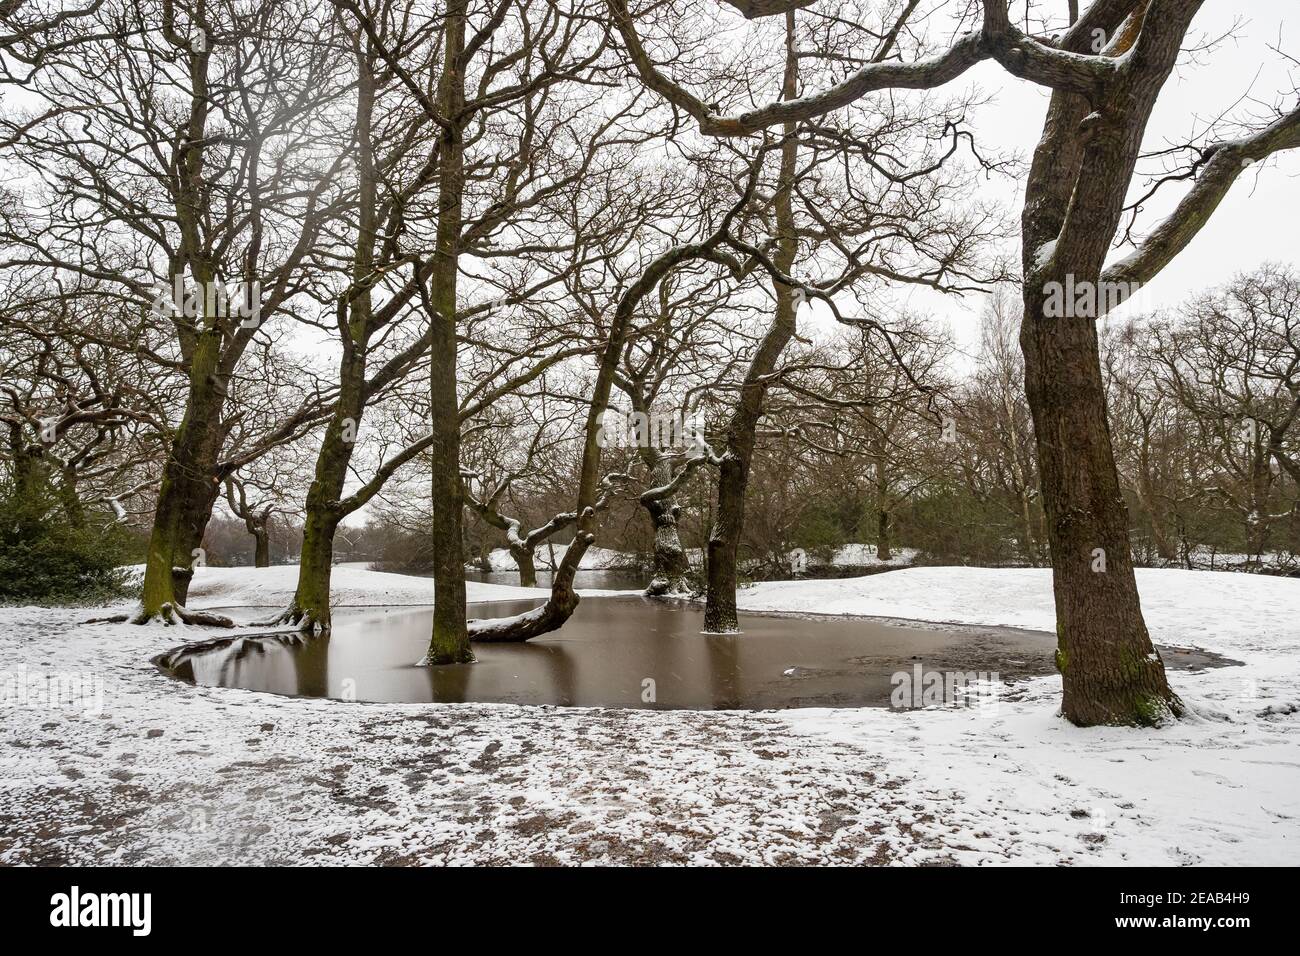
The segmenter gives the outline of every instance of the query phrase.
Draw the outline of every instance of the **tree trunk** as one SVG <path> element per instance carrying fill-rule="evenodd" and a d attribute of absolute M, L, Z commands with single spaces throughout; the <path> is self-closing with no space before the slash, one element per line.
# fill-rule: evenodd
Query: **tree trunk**
<path fill-rule="evenodd" d="M 1248 558 L 1257 562 L 1262 562 L 1270 534 L 1270 517 L 1273 476 L 1269 467 L 1270 457 L 1267 443 L 1257 442 L 1257 446 L 1250 449 L 1252 456 L 1249 485 L 1250 512 L 1247 516 L 1245 524 Z"/>
<path fill-rule="evenodd" d="M 678 525 L 680 510 L 672 496 L 663 498 L 644 500 L 642 504 L 650 518 L 654 533 L 653 577 L 645 592 L 647 596 L 689 593 L 690 562 L 681 543 Z M 660 455 L 655 461 L 651 473 L 653 483 L 661 488 L 672 480 L 672 459 Z"/>
<path fill-rule="evenodd" d="M 225 436 L 221 421 L 231 371 L 243 347 L 233 343 L 222 357 L 227 335 L 219 315 L 208 314 L 215 273 L 203 235 L 207 197 L 204 180 L 206 118 L 210 107 L 207 74 L 210 52 L 194 50 L 188 55 L 191 90 L 186 138 L 192 146 L 184 152 L 177 177 L 176 219 L 180 230 L 180 250 L 196 284 L 201 313 L 193 329 L 182 333 L 182 352 L 189 342 L 189 387 L 185 412 L 173 440 L 164 469 L 146 561 L 141 609 L 135 620 L 142 623 L 159 616 L 169 620 L 186 601 L 195 561 L 220 485 L 216 465 Z"/>
<path fill-rule="evenodd" d="M 732 633 L 738 630 L 736 599 L 738 550 L 744 517 L 744 502 L 758 423 L 762 414 L 768 375 L 773 371 L 782 352 L 796 329 L 796 307 L 792 288 L 773 281 L 773 291 L 776 302 L 773 321 L 763 339 L 746 374 L 726 436 L 726 445 L 719 468 L 717 510 L 707 546 L 707 568 L 704 631 L 710 633 Z M 776 223 L 776 248 L 773 262 L 782 273 L 789 276 L 799 247 L 791 201 L 798 153 L 794 124 L 784 124 L 785 141 L 781 150 L 780 178 L 774 199 Z M 788 99 L 796 96 L 797 60 L 793 35 L 794 13 L 787 14 L 787 54 L 782 96 Z"/>
<path fill-rule="evenodd" d="M 220 480 L 214 455 L 210 470 L 211 480 L 198 483 L 194 493 L 184 505 L 176 552 L 182 561 L 189 557 L 189 566 L 173 566 L 173 587 L 176 600 L 182 605 L 187 604 L 188 592 L 195 569 L 202 564 L 202 548 L 206 531 L 220 488 Z"/>
<path fill-rule="evenodd" d="M 339 523 L 347 516 L 341 505 L 356 439 L 365 410 L 365 380 L 370 299 L 362 294 L 352 302 L 348 338 L 340 361 L 338 402 L 323 435 L 317 458 L 314 476 L 306 497 L 302 550 L 297 587 L 292 605 L 275 621 L 294 624 L 305 632 L 326 632 L 331 628 L 330 587 L 333 559 L 333 544 Z"/>
<path fill-rule="evenodd" d="M 1034 511 L 1030 494 L 1031 488 L 1022 484 L 1019 494 L 1021 513 L 1023 543 L 1026 556 L 1031 565 L 1037 567 L 1040 563 L 1040 556 L 1034 526 Z"/>
<path fill-rule="evenodd" d="M 1151 526 L 1153 541 L 1159 556 L 1165 562 L 1176 562 L 1179 556 L 1177 547 L 1163 529 L 1158 522 L 1153 521 Z"/>
<path fill-rule="evenodd" d="M 521 587 L 537 587 L 537 576 L 534 553 L 529 549 L 521 547 L 510 547 L 510 553 L 518 567 Z"/>
<path fill-rule="evenodd" d="M 41 450 L 26 443 L 20 429 L 15 425 L 15 438 L 11 443 L 13 456 L 12 468 L 14 496 L 17 501 L 28 503 L 38 501 L 48 480 L 45 462 Z"/>
<path fill-rule="evenodd" d="M 59 487 L 59 491 L 64 511 L 71 526 L 79 530 L 84 529 L 86 524 L 85 508 L 80 496 L 77 472 L 74 467 L 65 467 L 62 471 Z"/>
<path fill-rule="evenodd" d="M 889 485 L 884 438 L 882 435 L 875 443 L 875 475 L 877 514 L 877 558 L 885 562 L 891 558 L 890 534 L 891 530 L 891 515 L 889 509 Z"/>
<path fill-rule="evenodd" d="M 1057 664 L 1063 679 L 1062 715 L 1077 725 L 1153 725 L 1181 712 L 1143 619 L 1131 558 L 1127 512 L 1113 455 L 1096 327 L 1106 293 L 1100 282 L 1105 260 L 1121 220 L 1148 119 L 1174 63 L 1196 4 L 1183 4 L 1157 22 L 1137 10 L 1120 30 L 1107 52 L 1127 59 L 1122 79 L 1091 102 L 1081 94 L 1054 92 L 1027 180 L 1022 219 L 1023 314 L 1020 341 L 1025 360 L 1026 391 L 1033 421 L 1057 615 Z M 1092 293 L 1093 303 L 1060 308 L 1065 287 Z M 1141 31 L 1140 47 L 1130 46 Z"/>
<path fill-rule="evenodd" d="M 1159 723 L 1179 708 L 1144 623 L 1131 559 L 1127 515 L 1111 445 L 1095 323 L 1091 318 L 1044 318 L 1044 296 L 1027 286 L 1021 340 L 1025 358 L 1027 392 L 1034 420 L 1042 492 L 1051 553 L 1058 636 L 1057 665 L 1063 677 L 1063 714 L 1079 726 Z"/>
<path fill-rule="evenodd" d="M 680 510 L 672 498 L 645 502 L 654 530 L 653 577 L 645 592 L 647 596 L 689 593 L 690 561 L 681 543 L 678 525 Z"/>
<path fill-rule="evenodd" d="M 333 543 L 339 519 L 332 509 L 322 506 L 318 482 L 314 481 L 307 499 L 307 509 L 297 586 L 291 607 L 279 620 L 283 623 L 293 623 L 303 631 L 315 633 L 327 632 L 332 626 L 330 596 L 333 559 Z"/>
<path fill-rule="evenodd" d="M 343 516 L 338 507 L 347 476 L 353 447 L 352 440 L 362 411 L 359 391 L 360 377 L 353 368 L 343 375 L 339 403 L 323 437 L 317 460 L 315 476 L 306 496 L 302 548 L 297 588 L 291 607 L 280 617 L 279 622 L 297 624 L 302 631 L 327 632 L 331 627 L 330 594 L 334 538 Z"/>
<path fill-rule="evenodd" d="M 1175 562 L 1178 558 L 1177 547 L 1165 530 L 1163 517 L 1152 503 L 1153 494 L 1149 486 L 1149 480 L 1142 478 L 1138 491 L 1138 501 L 1146 517 L 1153 544 L 1160 559 L 1165 562 Z"/>
<path fill-rule="evenodd" d="M 743 525 L 744 501 L 753 441 L 753 427 L 748 427 L 749 449 L 744 448 L 745 428 L 737 429 L 738 422 L 733 418 L 732 429 L 728 436 L 728 446 L 719 468 L 717 507 L 707 546 L 708 551 L 704 631 L 708 633 L 732 633 L 739 630 L 736 602 L 738 551 L 739 538 Z"/>
<path fill-rule="evenodd" d="M 261 519 L 255 526 L 254 534 L 255 542 L 254 566 L 258 568 L 265 568 L 270 566 L 270 537 L 267 519 Z"/>
<path fill-rule="evenodd" d="M 333 543 L 339 525 L 349 512 L 341 502 L 368 397 L 366 379 L 369 340 L 373 330 L 373 274 L 375 263 L 377 186 L 372 139 L 375 86 L 370 55 L 359 57 L 356 114 L 358 149 L 358 200 L 357 233 L 351 272 L 351 284 L 340 301 L 346 301 L 347 315 L 338 374 L 340 394 L 320 443 L 313 479 L 306 498 L 302 550 L 297 587 L 292 604 L 277 620 L 281 623 L 293 623 L 305 632 L 327 632 L 331 627 L 330 589 L 333 561 Z"/>
<path fill-rule="evenodd" d="M 464 99 L 463 53 L 465 42 L 466 0 L 449 0 L 444 24 L 445 40 L 443 71 L 439 81 L 438 103 L 443 115 L 452 121 L 442 128 L 439 159 L 438 227 L 429 289 L 432 329 L 430 368 L 430 408 L 433 439 L 429 449 L 432 466 L 432 542 L 435 601 L 431 640 L 425 662 L 433 665 L 472 662 L 474 658 L 468 638 L 463 543 L 463 504 L 460 468 L 460 414 L 457 384 L 456 300 L 463 183 L 463 147 L 460 115 Z"/>
<path fill-rule="evenodd" d="M 213 327 L 200 336 L 191 360 L 190 381 L 186 410 L 174 438 L 164 469 L 146 560 L 140 622 L 162 614 L 163 605 L 184 605 L 195 562 L 194 549 L 199 549 L 219 486 L 215 468 L 223 438 L 220 417 L 225 395 L 225 383 L 217 370 L 222 331 Z"/>
<path fill-rule="evenodd" d="M 1012 474 L 1017 486 L 1022 526 L 1022 546 L 1026 557 L 1033 567 L 1040 563 L 1037 540 L 1034 530 L 1031 479 L 1032 472 L 1025 460 L 1018 433 L 1014 402 L 1012 396 L 1012 380 L 1009 372 L 1002 375 L 1000 383 L 1002 399 L 1001 406 L 1007 431 Z"/>

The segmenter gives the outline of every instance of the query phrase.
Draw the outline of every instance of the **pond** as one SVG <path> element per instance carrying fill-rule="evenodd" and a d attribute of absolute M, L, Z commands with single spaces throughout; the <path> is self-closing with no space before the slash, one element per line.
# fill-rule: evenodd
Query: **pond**
<path fill-rule="evenodd" d="M 865 618 L 801 617 L 743 613 L 740 635 L 704 635 L 700 606 L 634 597 L 587 597 L 562 630 L 523 644 L 475 644 L 476 664 L 433 668 L 417 666 L 430 638 L 430 608 L 339 609 L 331 635 L 302 639 L 281 635 L 250 635 L 185 646 L 154 660 L 168 674 L 200 684 L 300 696 L 387 702 L 472 702 L 675 709 L 746 709 L 889 706 L 894 674 L 937 671 L 995 673 L 1003 683 L 1054 672 L 1052 634 L 1007 628 L 930 625 Z M 485 618 L 520 613 L 538 602 L 514 601 L 471 605 L 472 615 Z M 1171 666 L 1200 667 L 1223 662 L 1203 653 L 1165 651 Z"/>

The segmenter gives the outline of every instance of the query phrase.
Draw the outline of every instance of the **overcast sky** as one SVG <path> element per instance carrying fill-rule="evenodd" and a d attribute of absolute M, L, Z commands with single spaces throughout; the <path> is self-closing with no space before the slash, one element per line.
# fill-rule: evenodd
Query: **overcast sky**
<path fill-rule="evenodd" d="M 1156 149 L 1187 140 L 1224 112 L 1241 119 L 1262 115 L 1275 104 L 1294 106 L 1300 82 L 1300 67 L 1285 62 L 1276 48 L 1300 59 L 1300 0 L 1208 0 L 1193 25 L 1193 36 L 1217 37 L 1229 31 L 1237 20 L 1243 21 L 1233 37 L 1178 69 L 1163 91 L 1147 133 L 1147 149 Z M 1204 230 L 1144 291 L 1135 304 L 1138 309 L 1170 307 L 1208 286 L 1223 283 L 1239 271 L 1252 269 L 1265 260 L 1300 263 L 1300 154 L 1300 150 L 1280 155 L 1243 174 Z M 994 95 L 971 120 L 979 141 L 1030 156 L 1038 139 L 1049 96 L 1043 88 L 1009 76 L 997 64 L 988 61 L 969 72 L 967 81 Z M 948 318 L 962 346 L 974 345 L 980 296 L 960 300 L 919 291 L 905 297 L 908 304 Z M 1155 223 L 1185 191 L 1185 184 L 1167 184 L 1158 200 L 1149 204 L 1143 223 Z M 989 183 L 989 192 L 1011 203 L 1018 223 L 1024 181 L 1012 184 Z M 1116 314 L 1122 317 L 1131 311 L 1127 306 Z"/>
<path fill-rule="evenodd" d="M 1274 105 L 1294 106 L 1300 81 L 1300 68 L 1277 54 L 1278 48 L 1300 59 L 1300 0 L 1207 0 L 1193 27 L 1193 37 L 1216 38 L 1235 30 L 1235 34 L 1181 66 L 1164 90 L 1147 133 L 1147 149 L 1163 148 L 1203 132 L 1210 121 L 1221 116 L 1240 119 L 1263 116 Z M 1300 263 L 1300 149 L 1279 155 L 1243 175 L 1202 233 L 1138 298 L 1115 314 L 1121 318 L 1131 312 L 1172 306 L 1195 293 L 1269 260 Z M 1049 94 L 1043 88 L 1011 76 L 990 60 L 974 68 L 959 81 L 989 93 L 990 102 L 971 115 L 971 126 L 982 145 L 1018 154 L 1028 161 L 1039 136 Z M 970 349 L 977 340 L 977 324 L 984 297 L 972 294 L 960 299 L 906 286 L 890 293 L 891 301 L 941 317 L 951 324 L 960 346 Z M 1004 202 L 1018 224 L 1023 182 L 997 178 L 986 181 L 984 196 Z M 1187 187 L 1177 183 L 1166 186 L 1141 219 L 1149 227 L 1177 201 Z M 805 317 L 805 331 L 834 324 L 824 310 L 816 309 Z M 4 98 L 9 109 L 32 105 L 21 90 L 7 89 Z M 0 181 L 14 187 L 16 171 L 5 170 Z M 1019 262 L 1019 246 L 1009 249 L 1012 262 Z M 1144 180 L 1139 176 L 1134 194 L 1144 191 Z"/>

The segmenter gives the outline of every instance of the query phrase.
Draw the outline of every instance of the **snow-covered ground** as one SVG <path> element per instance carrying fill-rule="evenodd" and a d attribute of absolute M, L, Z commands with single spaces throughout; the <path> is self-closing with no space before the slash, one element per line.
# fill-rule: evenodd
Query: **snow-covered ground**
<path fill-rule="evenodd" d="M 612 570 L 638 567 L 640 562 L 636 555 L 598 547 L 590 547 L 580 560 L 579 570 Z M 552 545 L 543 544 L 537 548 L 534 557 L 535 566 L 539 570 L 553 570 L 563 559 L 568 546 L 560 544 Z M 517 563 L 506 548 L 496 548 L 487 555 L 491 572 L 514 572 L 518 570 Z"/>
<path fill-rule="evenodd" d="M 1152 639 L 1161 645 L 1200 647 L 1245 662 L 1243 666 L 1172 674 L 1173 683 L 1195 716 L 1159 731 L 1075 728 L 1056 716 L 1060 679 L 1034 680 L 1021 701 L 1000 701 L 991 713 L 957 710 L 893 713 L 863 710 L 784 711 L 781 718 L 795 732 L 822 741 L 874 743 L 891 772 L 904 777 L 922 835 L 947 842 L 953 859 L 963 863 L 1000 861 L 1140 863 L 1291 864 L 1300 845 L 1300 580 L 1202 571 L 1137 569 L 1137 578 Z M 739 593 L 743 609 L 865 615 L 1055 630 L 1049 570 L 928 567 L 847 580 L 764 583 Z"/>
<path fill-rule="evenodd" d="M 913 548 L 895 548 L 888 560 L 880 560 L 875 544 L 850 543 L 836 548 L 829 556 L 829 560 L 823 560 L 808 552 L 802 552 L 804 563 L 813 566 L 851 567 L 873 568 L 880 567 L 903 567 L 911 564 L 919 553 Z M 584 555 L 580 565 L 581 570 L 608 570 L 635 569 L 641 566 L 642 560 L 638 555 L 592 546 Z M 535 565 L 540 570 L 552 570 L 552 547 L 555 564 L 562 561 L 567 545 L 542 546 L 535 552 Z M 513 572 L 518 570 L 516 562 L 506 548 L 497 548 L 487 555 L 491 572 Z M 687 549 L 688 558 L 695 567 L 702 567 L 703 553 L 700 549 Z M 791 565 L 796 564 L 796 550 L 786 556 Z"/>
<path fill-rule="evenodd" d="M 1164 570 L 1137 572 L 1149 624 L 1158 643 L 1203 646 L 1246 664 L 1173 677 L 1195 716 L 1163 730 L 1076 729 L 1056 717 L 1058 678 L 1023 683 L 989 709 L 894 712 L 880 709 L 765 712 L 667 712 L 477 705 L 348 704 L 188 686 L 161 676 L 148 657 L 185 640 L 213 636 L 208 629 L 83 625 L 87 610 L 0 607 L 0 680 L 8 697 L 0 718 L 0 863 L 590 862 L 1167 863 L 1292 863 L 1300 828 L 1300 580 Z M 741 592 L 744 608 L 1052 628 L 1050 581 L 1044 570 L 918 568 L 847 580 L 764 583 Z M 245 607 L 245 621 L 288 600 L 295 569 L 202 569 L 195 578 L 191 607 Z M 430 580 L 340 568 L 333 577 L 338 605 L 427 603 Z M 53 706 L 38 698 L 52 676 L 81 684 L 76 706 Z M 471 583 L 471 602 L 537 596 L 541 591 Z"/>
<path fill-rule="evenodd" d="M 295 564 L 261 568 L 198 568 L 190 588 L 188 606 L 196 608 L 285 607 L 295 593 L 299 568 Z M 331 574 L 331 601 L 333 607 L 362 606 L 420 606 L 433 604 L 434 583 L 431 577 L 372 571 L 356 566 L 339 565 L 333 568 Z M 468 582 L 469 601 L 482 602 L 546 597 L 550 590 L 474 582 Z"/>
<path fill-rule="evenodd" d="M 906 566 L 914 561 L 918 553 L 916 548 L 893 548 L 889 559 L 881 560 L 876 545 L 857 543 L 850 543 L 837 548 L 830 556 L 830 565 L 838 567 Z M 816 563 L 810 556 L 810 563 Z"/>

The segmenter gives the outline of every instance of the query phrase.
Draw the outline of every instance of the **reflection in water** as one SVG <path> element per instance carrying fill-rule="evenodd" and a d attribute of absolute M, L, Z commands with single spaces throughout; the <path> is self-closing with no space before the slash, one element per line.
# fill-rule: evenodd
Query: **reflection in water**
<path fill-rule="evenodd" d="M 707 635 L 706 642 L 709 675 L 714 709 L 738 709 L 744 706 L 741 702 L 743 698 L 740 658 L 740 643 L 743 639 L 741 635 Z"/>
<path fill-rule="evenodd" d="M 373 701 L 497 702 L 591 706 L 713 709 L 888 705 L 892 675 L 920 663 L 925 669 L 998 672 L 1005 679 L 1053 672 L 1051 635 L 1009 629 L 924 627 L 864 619 L 807 619 L 743 614 L 741 635 L 701 635 L 702 611 L 697 607 L 630 597 L 585 599 L 562 630 L 525 644 L 476 645 L 477 664 L 430 668 L 415 665 L 426 649 L 431 623 L 430 609 L 336 609 L 333 635 L 302 640 L 240 639 L 179 654 L 170 663 L 171 672 L 205 685 L 237 687 L 282 694 Z M 474 616 L 489 617 L 520 613 L 537 603 L 515 601 L 471 606 Z"/>

